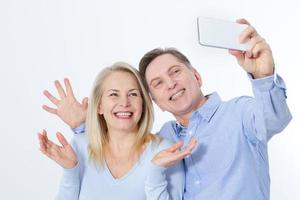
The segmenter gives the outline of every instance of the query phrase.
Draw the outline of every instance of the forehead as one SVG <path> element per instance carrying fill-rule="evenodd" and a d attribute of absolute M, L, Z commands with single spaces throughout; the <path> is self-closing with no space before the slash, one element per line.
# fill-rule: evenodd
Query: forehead
<path fill-rule="evenodd" d="M 166 72 L 172 67 L 177 65 L 184 66 L 186 65 L 173 55 L 171 54 L 164 54 L 157 57 L 153 60 L 150 63 L 147 67 L 145 72 L 145 76 L 147 80 L 148 81 L 154 78 L 158 77 L 162 74 Z"/>
<path fill-rule="evenodd" d="M 123 90 L 138 89 L 139 87 L 138 83 L 134 75 L 128 72 L 122 71 L 114 71 L 106 77 L 103 83 L 103 89 L 105 90 L 114 89 Z"/>

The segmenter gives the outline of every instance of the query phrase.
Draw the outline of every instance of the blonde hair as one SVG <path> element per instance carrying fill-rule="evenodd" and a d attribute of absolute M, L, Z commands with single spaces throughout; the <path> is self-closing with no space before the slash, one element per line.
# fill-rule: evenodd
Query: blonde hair
<path fill-rule="evenodd" d="M 152 128 L 154 118 L 152 102 L 147 91 L 144 86 L 139 72 L 134 68 L 128 64 L 123 62 L 117 62 L 111 66 L 103 69 L 97 76 L 94 82 L 94 85 L 90 96 L 89 101 L 86 120 L 86 130 L 89 142 L 89 159 L 95 163 L 101 166 L 103 165 L 105 157 L 105 147 L 108 143 L 109 139 L 106 121 L 103 116 L 98 113 L 99 107 L 103 93 L 103 84 L 106 78 L 112 73 L 121 71 L 132 74 L 135 78 L 138 84 L 141 94 L 143 102 L 142 113 L 141 117 L 138 124 L 138 132 L 136 136 L 136 141 L 135 145 L 134 150 L 140 153 L 144 144 L 153 139 L 154 137 L 150 132 Z"/>

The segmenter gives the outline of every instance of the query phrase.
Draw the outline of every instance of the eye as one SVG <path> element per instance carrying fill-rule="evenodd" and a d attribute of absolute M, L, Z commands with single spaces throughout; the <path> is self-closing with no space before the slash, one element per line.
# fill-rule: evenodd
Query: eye
<path fill-rule="evenodd" d="M 175 68 L 172 72 L 172 73 L 170 74 L 175 75 L 179 74 L 181 70 L 179 68 Z"/>
<path fill-rule="evenodd" d="M 118 96 L 118 94 L 114 92 L 115 93 L 110 93 L 109 96 Z"/>
<path fill-rule="evenodd" d="M 162 81 L 160 80 L 158 80 L 153 83 L 154 88 L 158 88 L 162 83 Z"/>
<path fill-rule="evenodd" d="M 136 92 L 133 92 L 129 93 L 129 96 L 138 96 L 138 93 Z"/>

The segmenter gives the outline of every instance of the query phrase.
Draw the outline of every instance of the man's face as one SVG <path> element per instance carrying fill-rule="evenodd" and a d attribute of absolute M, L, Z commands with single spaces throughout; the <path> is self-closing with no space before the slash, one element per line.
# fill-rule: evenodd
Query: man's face
<path fill-rule="evenodd" d="M 174 115 L 179 117 L 185 115 L 194 111 L 201 103 L 203 96 L 201 92 L 200 88 L 202 84 L 200 76 L 198 72 L 194 68 L 189 68 L 181 62 L 174 56 L 170 54 L 164 54 L 154 59 L 148 66 L 145 73 L 146 80 L 150 90 L 150 92 L 155 103 L 164 111 L 170 112 Z"/>

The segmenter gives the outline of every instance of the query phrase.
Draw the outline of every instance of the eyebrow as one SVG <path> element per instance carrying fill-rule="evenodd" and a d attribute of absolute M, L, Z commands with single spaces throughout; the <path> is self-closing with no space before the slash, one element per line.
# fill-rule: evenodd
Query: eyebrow
<path fill-rule="evenodd" d="M 174 65 L 170 67 L 167 72 L 168 73 L 175 67 L 183 67 L 180 65 Z M 152 85 L 153 82 L 159 79 L 160 79 L 160 77 L 156 77 L 154 78 L 150 81 L 150 85 Z"/>
<path fill-rule="evenodd" d="M 119 90 L 115 89 L 110 89 L 105 92 L 119 92 Z"/>
<path fill-rule="evenodd" d="M 119 92 L 119 90 L 117 89 L 110 89 L 108 90 L 106 91 L 109 92 L 111 91 L 112 92 Z M 139 89 L 135 88 L 131 89 L 127 92 L 131 92 L 135 90 L 139 91 Z"/>

